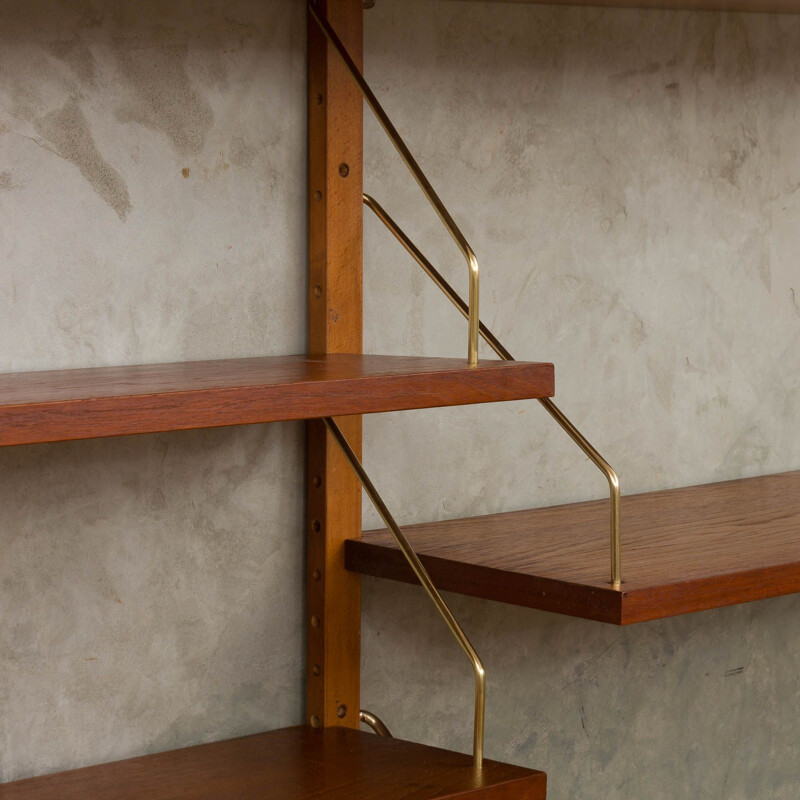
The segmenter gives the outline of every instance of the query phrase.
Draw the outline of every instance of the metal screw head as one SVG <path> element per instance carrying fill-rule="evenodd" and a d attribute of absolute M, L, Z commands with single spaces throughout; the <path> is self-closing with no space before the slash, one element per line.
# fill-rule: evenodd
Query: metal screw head
<path fill-rule="evenodd" d="M 350 169 L 348 164 L 342 163 L 339 167 L 339 173 L 341 177 L 345 178 L 349 175 Z"/>
<path fill-rule="evenodd" d="M 316 489 L 320 487 L 322 482 L 320 476 L 314 476 L 312 480 L 313 485 Z"/>
<path fill-rule="evenodd" d="M 313 291 L 315 297 L 317 298 L 321 297 L 322 291 L 321 286 L 317 285 L 315 285 Z"/>
<path fill-rule="evenodd" d="M 312 668 L 312 672 L 314 676 L 319 676 L 321 673 L 321 669 L 319 665 L 318 664 L 314 664 Z"/>
<path fill-rule="evenodd" d="M 341 719 L 343 719 L 347 714 L 347 706 L 345 705 L 340 705 L 337 709 L 337 717 Z"/>
<path fill-rule="evenodd" d="M 319 728 L 321 724 L 318 716 L 314 715 L 312 715 L 310 719 L 310 723 L 313 728 Z"/>
<path fill-rule="evenodd" d="M 320 626 L 320 620 L 318 616 L 314 614 L 311 618 L 311 626 L 317 630 Z"/>
<path fill-rule="evenodd" d="M 312 579 L 316 582 L 320 581 L 321 579 L 321 571 L 317 569 L 315 569 L 312 574 Z"/>
<path fill-rule="evenodd" d="M 318 190 L 314 192 L 314 200 L 318 202 L 322 200 L 322 192 Z"/>

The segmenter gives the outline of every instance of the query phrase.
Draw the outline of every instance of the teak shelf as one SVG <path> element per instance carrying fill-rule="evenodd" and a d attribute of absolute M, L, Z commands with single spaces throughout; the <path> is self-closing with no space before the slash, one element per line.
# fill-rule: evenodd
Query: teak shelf
<path fill-rule="evenodd" d="M 303 355 L 57 371 L 0 374 L 0 446 L 282 421 L 551 396 L 554 391 L 553 364 L 485 361 L 470 369 L 461 359 L 336 354 L 319 356 Z"/>
<path fill-rule="evenodd" d="M 510 2 L 534 4 L 547 4 L 576 6 L 627 7 L 660 10 L 728 11 L 733 12 L 774 13 L 796 14 L 800 12 L 800 0 L 486 0 L 490 2 Z"/>
<path fill-rule="evenodd" d="M 468 800 L 545 800 L 546 780 L 544 773 L 487 760 L 479 774 L 472 770 L 470 757 L 449 751 L 342 728 L 329 728 L 321 732 L 302 726 L 61 773 L 0 786 L 0 800 L 204 800 L 381 800 L 427 800 L 464 798 Z"/>
<path fill-rule="evenodd" d="M 410 526 L 404 531 L 440 589 L 508 603 L 622 625 L 800 592 L 800 471 L 623 497 L 623 591 L 612 590 L 607 578 L 607 501 L 596 501 Z M 346 567 L 359 573 L 405 581 L 413 580 L 384 531 L 371 531 L 346 545 Z"/>

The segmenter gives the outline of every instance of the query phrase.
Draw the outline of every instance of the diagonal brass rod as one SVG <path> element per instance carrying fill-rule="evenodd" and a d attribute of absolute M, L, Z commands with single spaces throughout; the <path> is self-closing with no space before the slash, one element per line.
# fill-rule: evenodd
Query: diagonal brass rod
<path fill-rule="evenodd" d="M 475 680 L 475 700 L 473 754 L 474 766 L 479 770 L 482 766 L 483 758 L 485 703 L 486 690 L 485 673 L 481 660 L 458 622 L 436 588 L 418 557 L 388 509 L 343 433 L 334 420 L 330 418 L 322 418 L 325 426 L 351 465 L 369 498 L 394 538 L 413 571 L 468 658 L 473 668 Z"/>
<path fill-rule="evenodd" d="M 602 471 L 608 482 L 610 493 L 610 539 L 611 561 L 611 584 L 616 589 L 621 589 L 621 543 L 620 520 L 620 484 L 616 472 L 558 407 L 548 398 L 540 398 L 539 402 L 596 466 Z M 463 315 L 468 317 L 468 308 L 463 300 L 400 227 L 375 199 L 364 193 L 363 199 L 366 206 L 372 210 L 418 264 Z M 500 358 L 507 361 L 514 361 L 513 357 L 492 332 L 479 320 L 479 331 L 481 336 Z"/>
<path fill-rule="evenodd" d="M 437 214 L 467 262 L 469 274 L 468 335 L 468 364 L 473 367 L 478 363 L 479 322 L 479 264 L 471 247 L 455 222 L 374 94 L 333 28 L 326 19 L 317 12 L 315 0 L 309 0 L 308 8 L 310 14 L 334 48 L 354 81 L 367 104 L 417 182 L 425 196 Z"/>

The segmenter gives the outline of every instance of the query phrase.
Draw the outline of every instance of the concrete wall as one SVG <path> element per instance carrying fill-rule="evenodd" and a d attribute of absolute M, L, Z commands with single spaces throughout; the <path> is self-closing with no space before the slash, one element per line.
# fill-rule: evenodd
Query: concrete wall
<path fill-rule="evenodd" d="M 483 266 L 483 317 L 517 357 L 555 360 L 560 403 L 616 467 L 628 492 L 800 468 L 800 272 L 795 255 L 800 245 L 800 18 L 404 0 L 381 0 L 366 16 L 366 74 L 475 247 Z M 304 18 L 302 2 L 36 1 L 0 6 L 0 200 L 3 224 L 0 281 L 1 368 L 24 369 L 290 352 L 304 349 L 304 223 Z M 300 722 L 303 694 L 301 428 L 276 426 L 34 447 L 0 453 L 0 528 L 3 624 L 0 628 L 0 776 L 2 780 Z M 487 755 L 548 770 L 551 798 L 797 800 L 800 760 L 796 757 L 800 599 L 792 597 L 623 629 L 453 596 L 453 606 L 485 660 L 489 678 Z M 603 480 L 533 402 L 492 407 L 410 412 L 365 419 L 365 462 L 402 523 L 602 497 Z M 468 750 L 471 685 L 468 667 L 418 589 L 365 579 L 363 703 L 404 737 Z M 375 221 L 366 220 L 366 349 L 371 352 L 461 355 L 466 345 L 465 325 Z M 460 288 L 467 282 L 459 257 L 371 120 L 366 121 L 367 185 Z"/>

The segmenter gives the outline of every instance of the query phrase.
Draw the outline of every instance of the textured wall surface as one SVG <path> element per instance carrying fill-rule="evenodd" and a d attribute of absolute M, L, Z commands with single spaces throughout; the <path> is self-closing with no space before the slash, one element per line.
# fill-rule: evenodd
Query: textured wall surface
<path fill-rule="evenodd" d="M 0 369 L 19 370 L 303 352 L 305 345 L 305 26 L 302 4 L 292 2 L 36 1 L 0 3 Z M 302 427 L 289 424 L 10 449 L 0 452 L 0 781 L 294 723 L 303 714 L 303 574 Z"/>
<path fill-rule="evenodd" d="M 482 262 L 482 316 L 517 357 L 556 361 L 558 401 L 616 467 L 628 492 L 800 468 L 800 113 L 800 17 L 587 9 L 419 0 L 380 0 L 366 16 L 366 73 L 473 244 Z M 205 2 L 109 0 L 34 0 L 0 6 L 0 368 L 10 370 L 294 352 L 303 349 L 305 236 L 304 12 L 300 0 Z M 303 719 L 301 427 L 274 426 L 44 446 L 0 452 L 0 781 L 293 723 Z M 796 800 L 800 791 L 798 598 L 792 597 L 621 629 L 451 595 L 454 608 L 486 662 L 489 681 L 487 754 L 548 770 L 552 800 L 699 798 L 707 800 Z M 494 407 L 409 412 L 365 419 L 365 463 L 402 523 L 601 497 L 604 481 L 533 402 Z M 382 715 L 397 735 L 466 750 L 470 747 L 470 670 L 417 588 L 365 579 L 363 705 Z M 366 349 L 371 352 L 460 355 L 467 345 L 464 323 L 374 220 L 365 220 Z M 459 288 L 466 285 L 466 269 L 373 122 L 368 119 L 366 185 Z"/>

